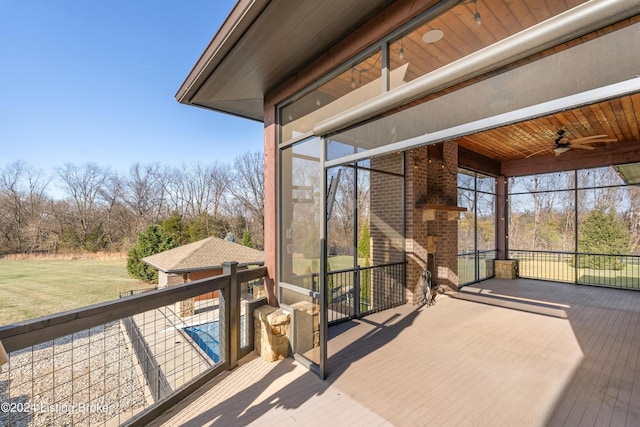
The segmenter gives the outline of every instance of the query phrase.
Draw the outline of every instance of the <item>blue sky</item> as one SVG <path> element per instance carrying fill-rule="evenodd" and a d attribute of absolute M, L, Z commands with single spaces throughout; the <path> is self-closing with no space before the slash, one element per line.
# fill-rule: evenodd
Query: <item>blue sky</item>
<path fill-rule="evenodd" d="M 123 172 L 132 164 L 156 162 L 178 165 L 183 162 L 229 162 L 236 156 L 245 152 L 262 150 L 262 123 L 179 104 L 173 96 L 235 3 L 231 0 L 186 1 L 116 0 L 0 0 L 0 168 L 19 159 L 48 173 L 68 162 L 78 165 L 91 162 Z"/>

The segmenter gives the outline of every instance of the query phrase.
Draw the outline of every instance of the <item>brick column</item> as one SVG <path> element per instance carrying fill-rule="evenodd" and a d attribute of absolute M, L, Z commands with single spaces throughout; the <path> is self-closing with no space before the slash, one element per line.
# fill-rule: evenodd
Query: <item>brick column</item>
<path fill-rule="evenodd" d="M 410 150 L 406 157 L 406 252 L 408 264 L 406 277 L 407 299 L 409 303 L 416 304 L 422 299 L 421 274 L 425 268 L 432 272 L 432 286 L 439 286 L 443 290 L 450 288 L 456 291 L 459 283 L 457 261 L 458 221 L 449 219 L 450 212 L 445 210 L 435 210 L 435 219 L 430 215 L 426 215 L 424 209 L 418 208 L 419 203 L 446 206 L 457 206 L 457 167 L 458 163 L 457 144 L 448 142 Z"/>
<path fill-rule="evenodd" d="M 437 245 L 432 264 L 432 270 L 433 284 L 457 290 L 459 285 L 457 258 L 458 242 L 458 221 L 449 219 L 449 212 L 442 210 L 436 212 L 436 220 L 427 222 L 427 235 L 437 237 Z M 429 147 L 430 162 L 427 168 L 427 182 L 426 203 L 447 206 L 457 206 L 457 184 L 458 150 L 457 144 L 450 142 L 446 142 Z"/>
<path fill-rule="evenodd" d="M 416 208 L 416 204 L 422 199 L 426 197 L 427 181 L 428 177 L 427 168 L 428 164 L 427 147 L 411 150 L 406 154 L 405 177 L 405 187 L 406 191 L 405 206 L 406 225 L 405 242 L 407 264 L 406 277 L 406 295 L 408 304 L 416 304 L 422 297 L 422 292 L 420 285 L 422 271 L 427 267 L 428 255 L 426 242 L 427 238 L 427 224 L 423 219 L 421 210 Z"/>
<path fill-rule="evenodd" d="M 386 174 L 372 172 L 370 178 L 370 214 L 371 262 L 374 266 L 402 261 L 403 253 L 402 249 L 403 243 L 403 221 L 402 208 L 403 190 L 400 177 L 394 177 Z M 371 295 L 374 310 L 388 305 L 391 293 L 392 280 L 386 274 L 384 270 L 372 270 Z M 371 168 L 397 173 L 402 173 L 402 153 L 394 153 L 388 155 L 371 159 Z"/>
<path fill-rule="evenodd" d="M 372 174 L 370 183 L 371 247 L 371 257 L 373 266 L 400 260 L 403 234 L 407 261 L 406 278 L 406 296 L 409 303 L 415 304 L 422 299 L 421 278 L 422 271 L 427 268 L 432 271 L 432 285 L 445 290 L 449 288 L 457 291 L 459 282 L 457 261 L 458 241 L 458 222 L 450 217 L 450 210 L 436 210 L 435 219 L 425 214 L 419 204 L 428 204 L 457 207 L 457 173 L 458 159 L 457 144 L 449 142 L 444 143 L 415 149 L 405 152 L 405 186 L 404 190 L 405 228 L 402 230 L 402 196 L 387 176 L 380 174 Z M 373 169 L 390 170 L 398 159 L 396 154 L 372 159 L 371 164 Z M 372 294 L 376 305 L 376 295 L 385 295 L 382 289 L 377 290 L 374 276 Z"/>

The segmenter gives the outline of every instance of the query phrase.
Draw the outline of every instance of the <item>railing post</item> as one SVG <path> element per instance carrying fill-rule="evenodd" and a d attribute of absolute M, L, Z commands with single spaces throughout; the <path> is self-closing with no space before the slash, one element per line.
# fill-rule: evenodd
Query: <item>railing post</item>
<path fill-rule="evenodd" d="M 230 288 L 228 294 L 229 301 L 225 304 L 229 311 L 225 314 L 229 319 L 229 329 L 227 332 L 229 335 L 229 359 L 229 369 L 234 369 L 237 365 L 240 346 L 240 317 L 241 313 L 240 306 L 240 295 L 239 284 L 237 278 L 237 262 L 223 262 L 223 274 L 230 274 Z"/>
<path fill-rule="evenodd" d="M 352 287 L 354 294 L 353 296 L 354 312 L 355 317 L 360 315 L 360 266 L 356 264 L 356 268 L 354 272 L 354 286 Z"/>

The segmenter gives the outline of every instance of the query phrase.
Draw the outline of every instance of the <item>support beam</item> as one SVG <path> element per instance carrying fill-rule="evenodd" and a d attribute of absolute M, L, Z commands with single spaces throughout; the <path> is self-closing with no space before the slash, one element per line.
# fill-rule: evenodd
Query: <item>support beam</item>
<path fill-rule="evenodd" d="M 268 276 L 266 279 L 265 291 L 267 296 L 268 303 L 273 306 L 277 306 L 278 304 L 276 291 L 278 238 L 277 233 L 278 228 L 277 183 L 277 165 L 278 159 L 276 113 L 276 109 L 275 105 L 265 105 L 264 140 L 264 187 L 265 191 L 264 200 L 264 243 L 265 265 L 268 271 Z"/>
<path fill-rule="evenodd" d="M 507 259 L 508 249 L 508 201 L 507 196 L 508 192 L 507 183 L 507 179 L 503 176 L 498 176 L 496 180 L 496 195 L 497 199 L 496 216 L 496 238 L 497 252 L 496 256 L 498 260 L 502 260 Z"/>
<path fill-rule="evenodd" d="M 477 153 L 461 146 L 458 146 L 458 155 L 459 165 L 464 168 L 470 170 L 492 176 L 498 176 L 501 172 L 501 165 L 499 161 L 490 158 Z"/>
<path fill-rule="evenodd" d="M 501 169 L 501 174 L 507 177 L 556 172 L 580 169 L 600 167 L 621 164 L 640 162 L 640 141 L 632 142 L 617 143 L 613 145 L 605 147 L 598 147 L 594 150 L 588 151 L 574 149 L 559 156 L 541 155 L 525 159 L 521 159 L 502 162 Z"/>

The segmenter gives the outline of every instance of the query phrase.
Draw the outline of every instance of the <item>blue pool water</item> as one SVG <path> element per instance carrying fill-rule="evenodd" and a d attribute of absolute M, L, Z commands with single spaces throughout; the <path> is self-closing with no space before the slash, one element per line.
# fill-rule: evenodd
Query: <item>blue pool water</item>
<path fill-rule="evenodd" d="M 219 321 L 217 320 L 211 322 L 184 328 L 184 330 L 194 341 L 215 363 L 219 362 L 220 345 L 219 340 L 220 340 Z M 240 317 L 241 340 L 241 348 L 247 345 L 247 341 L 245 328 L 244 315 Z"/>
<path fill-rule="evenodd" d="M 220 346 L 219 341 L 219 321 L 214 321 L 209 323 L 203 324 L 197 326 L 187 327 L 184 330 L 194 341 L 215 363 L 219 363 L 219 350 Z"/>

